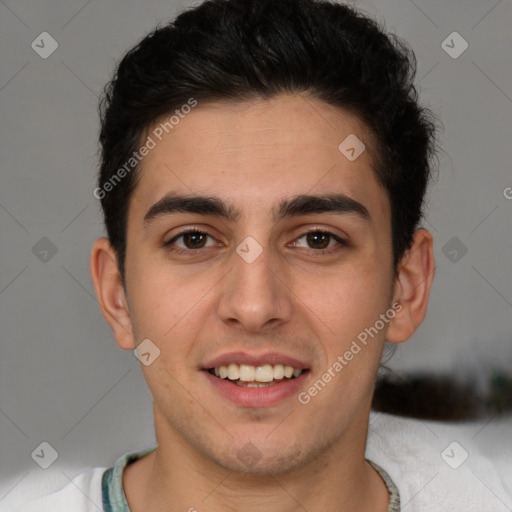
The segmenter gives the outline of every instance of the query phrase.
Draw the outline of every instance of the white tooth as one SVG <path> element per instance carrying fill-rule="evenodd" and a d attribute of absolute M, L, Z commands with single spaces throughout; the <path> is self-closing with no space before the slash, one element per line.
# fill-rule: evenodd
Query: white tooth
<path fill-rule="evenodd" d="M 267 364 L 268 365 L 258 366 L 256 369 L 255 373 L 255 377 L 254 379 L 258 382 L 270 382 L 272 381 L 274 377 L 274 373 L 273 368 L 272 366 Z"/>
<path fill-rule="evenodd" d="M 255 370 L 254 366 L 247 365 L 243 364 L 241 364 L 239 368 L 239 379 L 242 381 L 248 382 L 250 381 L 254 381 L 255 374 Z"/>
<path fill-rule="evenodd" d="M 224 379 L 225 378 L 228 376 L 228 367 L 226 366 L 220 366 L 219 369 L 219 374 L 220 378 Z"/>
<path fill-rule="evenodd" d="M 293 367 L 289 366 L 285 366 L 284 369 L 284 376 L 287 378 L 291 378 L 294 372 L 294 371 Z"/>
<path fill-rule="evenodd" d="M 255 387 L 259 387 L 259 385 L 255 382 L 249 382 L 246 387 L 251 387 L 251 388 Z"/>
<path fill-rule="evenodd" d="M 284 375 L 284 366 L 280 364 L 276 364 L 273 368 L 273 375 L 274 379 L 283 379 Z"/>
<path fill-rule="evenodd" d="M 230 363 L 228 367 L 228 372 L 227 377 L 231 380 L 237 380 L 239 377 L 239 368 L 237 364 L 233 363 Z"/>
<path fill-rule="evenodd" d="M 267 364 L 256 367 L 250 365 L 231 363 L 228 365 L 224 365 L 214 368 L 215 375 L 223 379 L 227 378 L 234 381 L 239 380 L 245 382 L 253 382 L 268 383 L 274 380 L 281 380 L 284 378 L 299 377 L 303 372 L 303 370 L 295 369 L 291 366 L 285 366 L 281 364 L 272 365 Z"/>

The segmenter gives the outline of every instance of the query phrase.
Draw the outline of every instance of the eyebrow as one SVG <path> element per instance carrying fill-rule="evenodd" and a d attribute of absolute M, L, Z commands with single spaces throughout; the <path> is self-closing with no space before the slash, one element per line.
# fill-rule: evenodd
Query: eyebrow
<path fill-rule="evenodd" d="M 340 214 L 354 214 L 366 221 L 370 221 L 371 217 L 367 208 L 359 202 L 343 194 L 333 194 L 313 195 L 303 194 L 288 199 L 282 200 L 273 211 L 273 216 L 275 221 L 290 217 L 296 217 L 311 214 L 331 213 Z M 214 216 L 233 222 L 239 220 L 241 216 L 241 211 L 217 197 L 213 196 L 181 195 L 170 193 L 155 203 L 147 212 L 144 217 L 145 225 L 162 216 L 183 212 Z"/>

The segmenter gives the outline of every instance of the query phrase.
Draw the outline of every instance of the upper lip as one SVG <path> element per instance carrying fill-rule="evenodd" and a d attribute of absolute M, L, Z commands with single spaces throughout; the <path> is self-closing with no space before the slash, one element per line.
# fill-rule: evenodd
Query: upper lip
<path fill-rule="evenodd" d="M 274 352 L 270 352 L 254 355 L 240 351 L 235 352 L 225 353 L 216 357 L 205 364 L 203 368 L 205 370 L 221 366 L 227 366 L 231 363 L 252 365 L 253 366 L 261 366 L 267 364 L 273 365 L 280 364 L 293 367 L 297 369 L 307 369 L 308 365 L 302 361 L 287 355 Z"/>

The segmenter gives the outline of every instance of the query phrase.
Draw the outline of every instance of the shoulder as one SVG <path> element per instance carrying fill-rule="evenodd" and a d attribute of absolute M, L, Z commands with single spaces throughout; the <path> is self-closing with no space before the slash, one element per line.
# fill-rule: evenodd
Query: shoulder
<path fill-rule="evenodd" d="M 370 422 L 366 457 L 384 468 L 398 488 L 402 507 L 408 506 L 413 511 L 449 510 L 469 512 L 487 509 L 504 510 L 512 506 L 512 468 L 508 461 L 512 460 L 512 418 L 496 418 L 492 421 L 449 423 L 405 418 L 381 413 L 372 413 Z"/>
<path fill-rule="evenodd" d="M 102 503 L 102 476 L 107 468 L 93 468 L 83 472 L 78 475 L 63 488 L 56 492 L 30 501 L 16 510 L 16 512 L 69 512 L 71 509 L 74 512 L 97 512 L 103 510 Z"/>

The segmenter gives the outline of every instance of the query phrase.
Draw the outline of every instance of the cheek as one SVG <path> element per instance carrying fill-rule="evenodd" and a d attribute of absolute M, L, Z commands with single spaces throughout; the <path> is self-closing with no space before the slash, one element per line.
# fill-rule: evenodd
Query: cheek
<path fill-rule="evenodd" d="M 304 303 L 308 306 L 304 309 L 310 322 L 317 326 L 316 330 L 323 346 L 324 356 L 320 379 L 330 383 L 326 387 L 326 392 L 318 393 L 318 399 L 313 407 L 332 407 L 333 394 L 340 406 L 339 415 L 346 414 L 347 408 L 353 407 L 367 396 L 373 388 L 387 325 L 383 329 L 373 330 L 381 315 L 389 309 L 389 278 L 381 277 L 382 270 L 371 272 L 367 269 L 365 273 L 345 272 L 335 279 L 332 275 L 326 281 L 322 290 L 312 284 L 303 289 Z M 312 389 L 312 393 L 317 393 L 317 389 Z"/>
<path fill-rule="evenodd" d="M 340 337 L 344 339 L 348 336 L 355 336 L 361 330 L 370 325 L 387 309 L 391 287 L 390 279 L 379 266 L 366 263 L 350 265 L 336 273 L 331 272 L 307 277 L 301 275 L 300 292 L 300 300 L 329 327 L 330 337 Z"/>
<path fill-rule="evenodd" d="M 186 357 L 204 324 L 206 316 L 211 312 L 213 296 L 212 291 L 219 278 L 215 272 L 203 273 L 194 277 L 188 275 L 178 267 L 172 269 L 165 264 L 145 264 L 141 261 L 138 265 L 133 264 L 129 292 L 130 313 L 133 325 L 140 339 L 149 338 L 160 347 L 161 355 L 170 363 Z"/>
<path fill-rule="evenodd" d="M 142 261 L 133 261 L 130 271 L 130 280 L 127 287 L 132 323 L 141 336 L 158 339 L 163 338 L 179 321 L 187 304 L 187 290 L 178 287 L 176 280 L 172 279 L 161 266 L 147 263 Z"/>

